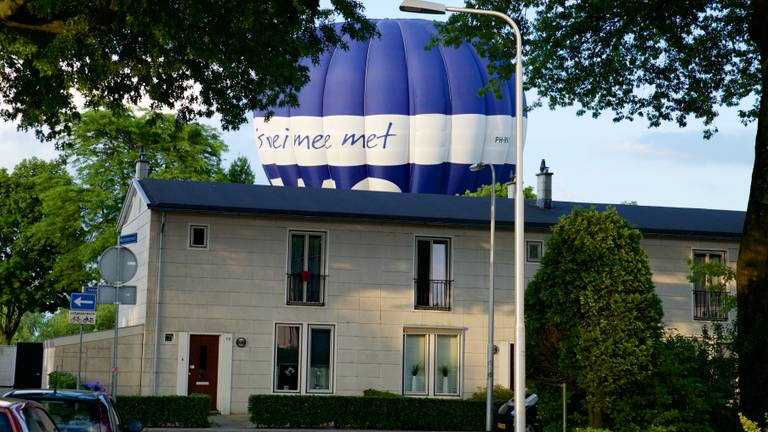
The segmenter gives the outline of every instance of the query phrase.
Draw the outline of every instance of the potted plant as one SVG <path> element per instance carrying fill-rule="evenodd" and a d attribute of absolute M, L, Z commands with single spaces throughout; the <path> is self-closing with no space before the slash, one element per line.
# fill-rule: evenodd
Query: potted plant
<path fill-rule="evenodd" d="M 417 387 L 417 377 L 422 367 L 420 363 L 416 363 L 411 366 L 410 371 L 412 376 L 411 385 L 411 391 L 415 391 Z"/>
<path fill-rule="evenodd" d="M 439 369 L 440 373 L 442 376 L 442 392 L 444 393 L 448 393 L 448 375 L 450 371 L 449 367 L 446 365 L 442 365 Z"/>

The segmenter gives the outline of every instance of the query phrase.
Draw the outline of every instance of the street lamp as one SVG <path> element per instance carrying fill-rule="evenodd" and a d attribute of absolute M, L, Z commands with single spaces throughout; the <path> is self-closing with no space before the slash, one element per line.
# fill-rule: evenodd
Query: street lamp
<path fill-rule="evenodd" d="M 488 315 L 488 337 L 487 368 L 487 388 L 486 411 L 486 431 L 492 431 L 493 411 L 493 382 L 494 360 L 494 269 L 495 215 L 496 193 L 496 179 L 495 170 L 493 164 L 488 164 L 480 162 L 469 166 L 470 171 L 475 172 L 481 171 L 487 167 L 490 167 L 491 173 L 491 190 L 490 223 L 489 288 Z"/>
<path fill-rule="evenodd" d="M 510 17 L 497 11 L 450 7 L 434 2 L 415 0 L 403 0 L 400 6 L 401 11 L 418 13 L 441 14 L 453 12 L 493 16 L 503 19 L 514 30 L 516 40 L 515 107 L 516 120 L 515 125 L 515 166 L 516 173 L 514 206 L 515 258 L 515 336 L 514 369 L 514 392 L 515 432 L 525 432 L 525 349 L 524 298 L 524 201 L 522 175 L 523 171 L 522 122 L 523 113 L 522 58 L 522 41 L 521 34 L 517 25 Z"/>

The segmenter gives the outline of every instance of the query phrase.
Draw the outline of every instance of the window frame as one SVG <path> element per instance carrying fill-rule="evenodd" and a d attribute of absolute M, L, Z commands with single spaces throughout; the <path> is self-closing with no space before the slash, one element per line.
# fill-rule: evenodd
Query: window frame
<path fill-rule="evenodd" d="M 192 223 L 188 223 L 188 236 L 187 249 L 196 250 L 210 250 L 210 224 Z M 194 235 L 193 234 L 193 230 L 201 227 L 204 231 L 204 245 L 197 245 L 193 244 Z"/>
<path fill-rule="evenodd" d="M 413 248 L 414 246 L 413 259 L 413 310 L 420 310 L 447 311 L 452 311 L 453 296 L 454 246 L 454 240 L 453 236 L 446 236 L 424 235 L 414 235 Z M 419 304 L 418 286 L 419 276 L 419 241 L 429 241 L 430 246 L 429 281 L 441 280 L 445 282 L 444 289 L 448 291 L 444 296 L 446 298 L 443 305 L 425 305 Z M 442 241 L 446 242 L 446 257 L 445 262 L 446 270 L 445 275 L 446 279 L 434 279 L 432 273 L 432 254 L 435 241 Z"/>
<path fill-rule="evenodd" d="M 700 282 L 691 282 L 692 289 L 691 290 L 691 317 L 693 321 L 702 322 L 724 322 L 729 320 L 728 314 L 722 312 L 722 308 L 724 307 L 724 299 L 722 299 L 719 307 L 722 318 L 704 317 L 697 317 L 696 313 L 697 309 L 697 292 L 705 292 L 710 293 L 702 286 L 697 286 Z M 722 264 L 727 265 L 727 251 L 722 249 L 691 249 L 691 261 L 695 260 L 696 255 L 705 254 L 707 263 L 713 255 L 719 255 Z M 722 293 L 723 296 L 728 295 L 728 289 Z"/>
<path fill-rule="evenodd" d="M 401 394 L 405 396 L 422 397 L 457 398 L 461 398 L 463 393 L 464 379 L 464 331 L 461 329 L 456 329 L 404 328 L 402 342 L 401 377 Z M 437 367 L 436 362 L 437 336 L 451 336 L 457 338 L 457 378 L 456 393 L 442 393 L 437 391 L 438 384 L 436 381 Z M 408 336 L 423 336 L 426 338 L 425 343 L 425 354 L 426 358 L 425 371 L 425 392 L 420 392 L 406 391 L 406 378 L 408 377 L 406 373 L 406 340 Z"/>
<path fill-rule="evenodd" d="M 336 351 L 338 346 L 337 337 L 337 324 L 324 322 L 286 322 L 278 321 L 273 323 L 272 351 L 271 380 L 272 393 L 279 394 L 335 394 L 336 385 Z M 299 328 L 299 375 L 297 380 L 298 390 L 285 390 L 277 388 L 277 332 L 279 326 L 295 327 Z M 311 328 L 329 329 L 331 331 L 330 340 L 329 376 L 328 379 L 329 389 L 314 390 L 309 388 L 309 377 L 311 361 Z"/>
<path fill-rule="evenodd" d="M 328 271 L 328 231 L 324 230 L 300 229 L 295 229 L 289 228 L 287 231 L 286 273 L 285 288 L 285 304 L 289 306 L 309 306 L 322 307 L 326 305 L 326 290 Z M 304 235 L 305 241 L 303 255 L 303 271 L 308 271 L 309 255 L 309 250 L 308 243 L 310 235 L 320 235 L 321 241 L 320 285 L 320 300 L 317 302 L 310 302 L 306 300 L 308 291 L 307 288 L 309 282 L 302 282 L 303 292 L 302 291 L 303 301 L 290 301 L 291 278 L 293 277 L 292 268 L 293 248 L 292 239 L 294 234 Z"/>
<path fill-rule="evenodd" d="M 543 241 L 539 240 L 526 240 L 526 248 L 525 252 L 526 256 L 526 262 L 531 263 L 541 263 L 543 255 Z M 530 245 L 537 245 L 538 247 L 539 255 L 537 259 L 532 259 L 530 255 Z"/>

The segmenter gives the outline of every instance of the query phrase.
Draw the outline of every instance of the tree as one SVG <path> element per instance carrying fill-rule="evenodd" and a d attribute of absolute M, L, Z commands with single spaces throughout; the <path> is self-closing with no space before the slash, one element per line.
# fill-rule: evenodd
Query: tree
<path fill-rule="evenodd" d="M 196 123 L 184 124 L 170 114 L 146 113 L 138 116 L 124 110 L 116 113 L 108 111 L 89 111 L 84 113 L 79 121 L 74 123 L 71 132 L 61 138 L 60 145 L 64 150 L 64 156 L 76 173 L 76 179 L 84 188 L 82 196 L 84 224 L 89 236 L 87 259 L 92 262 L 107 246 L 114 245 L 116 237 L 115 228 L 127 190 L 134 175 L 136 162 L 142 149 L 149 163 L 151 176 L 157 178 L 210 181 L 222 175 L 221 154 L 227 148 L 214 128 Z"/>
<path fill-rule="evenodd" d="M 464 194 L 464 196 L 481 197 L 490 197 L 491 185 L 482 185 L 474 192 L 467 190 Z M 510 185 L 500 183 L 496 183 L 496 196 L 502 198 L 508 198 L 508 188 Z M 527 186 L 523 188 L 524 199 L 535 199 L 538 197 L 533 190 L 533 186 Z"/>
<path fill-rule="evenodd" d="M 751 108 L 740 112 L 744 124 L 757 120 L 755 158 L 746 217 L 737 266 L 738 321 L 737 346 L 740 362 L 740 407 L 748 417 L 761 419 L 768 402 L 768 347 L 768 183 L 768 13 L 768 0 L 714 0 L 647 2 L 620 2 L 525 0 L 468 0 L 467 7 L 505 11 L 521 24 L 524 41 L 526 86 L 534 89 L 550 107 L 579 105 L 579 114 L 590 112 L 595 118 L 605 111 L 612 112 L 614 121 L 644 119 L 651 127 L 670 121 L 684 127 L 691 118 L 700 119 L 706 127 L 705 139 L 714 132 L 718 106 L 735 106 L 745 99 L 754 103 Z M 454 14 L 443 31 L 445 40 L 455 44 L 462 38 L 472 38 L 480 54 L 489 56 L 493 75 L 508 79 L 515 66 L 508 61 L 514 57 L 511 31 L 501 20 L 465 14 Z"/>
<path fill-rule="evenodd" d="M 80 248 L 85 240 L 81 222 L 80 191 L 60 161 L 46 162 L 36 159 L 31 159 L 19 163 L 10 174 L 4 169 L 0 170 L 0 343 L 7 344 L 11 342 L 24 314 L 29 311 L 45 312 L 52 311 L 67 302 L 64 293 L 80 290 L 88 275 L 83 262 Z"/>
<path fill-rule="evenodd" d="M 239 156 L 233 160 L 226 173 L 220 176 L 218 180 L 222 182 L 233 183 L 248 184 L 250 185 L 255 183 L 255 175 L 251 167 L 247 158 L 243 156 Z"/>
<path fill-rule="evenodd" d="M 526 294 L 526 315 L 532 381 L 566 382 L 570 388 L 583 393 L 590 426 L 600 428 L 604 427 L 604 416 L 622 393 L 651 373 L 654 350 L 661 338 L 661 321 L 663 314 L 660 301 L 654 291 L 647 257 L 640 245 L 641 234 L 620 217 L 615 209 L 610 208 L 603 212 L 576 208 L 553 228 L 552 236 L 548 239 L 541 267 L 528 286 Z"/>
<path fill-rule="evenodd" d="M 19 121 L 21 129 L 35 128 L 39 136 L 52 137 L 67 130 L 78 115 L 72 90 L 76 90 L 84 99 L 85 107 L 119 109 L 126 103 L 135 105 L 146 96 L 154 109 L 175 109 L 184 120 L 221 113 L 223 127 L 232 128 L 244 123 L 249 110 L 265 110 L 272 106 L 296 104 L 298 91 L 308 80 L 308 69 L 300 60 L 307 58 L 317 61 L 322 52 L 344 44 L 343 34 L 359 41 L 373 35 L 374 27 L 362 16 L 363 8 L 357 0 L 332 0 L 333 8 L 321 8 L 317 0 L 286 1 L 198 0 L 130 2 L 71 0 L 0 0 L 0 101 L 0 119 Z M 334 30 L 333 21 L 345 21 L 339 34 Z"/>

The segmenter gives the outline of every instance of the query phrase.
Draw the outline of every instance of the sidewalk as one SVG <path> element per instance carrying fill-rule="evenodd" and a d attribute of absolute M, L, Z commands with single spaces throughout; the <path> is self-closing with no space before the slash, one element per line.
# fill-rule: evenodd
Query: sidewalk
<path fill-rule="evenodd" d="M 265 429 L 255 428 L 250 422 L 247 415 L 216 415 L 209 417 L 211 428 L 145 428 L 144 431 L 149 432 L 246 432 L 262 432 L 275 431 L 286 432 L 290 431 L 311 432 L 392 432 L 394 431 L 363 430 L 343 429 Z M 409 431 L 397 431 L 400 432 L 411 432 Z"/>

